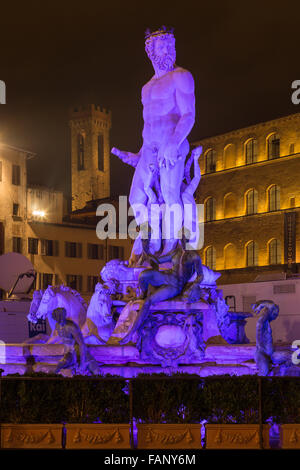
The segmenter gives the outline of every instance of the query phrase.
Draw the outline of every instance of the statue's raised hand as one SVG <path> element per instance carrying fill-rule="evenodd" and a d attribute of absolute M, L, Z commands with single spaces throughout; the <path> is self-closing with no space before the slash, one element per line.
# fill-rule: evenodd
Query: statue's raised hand
<path fill-rule="evenodd" d="M 136 167 L 140 157 L 140 153 L 135 154 L 130 152 L 122 151 L 120 149 L 113 147 L 110 152 L 120 158 L 123 162 L 132 166 L 135 168 Z"/>

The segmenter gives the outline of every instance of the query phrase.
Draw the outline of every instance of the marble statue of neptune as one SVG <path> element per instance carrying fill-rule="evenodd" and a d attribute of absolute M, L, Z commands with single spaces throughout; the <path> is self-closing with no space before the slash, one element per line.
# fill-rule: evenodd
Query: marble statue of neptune
<path fill-rule="evenodd" d="M 176 65 L 175 37 L 172 31 L 163 27 L 156 32 L 146 32 L 145 48 L 154 70 L 154 75 L 142 88 L 143 117 L 144 121 L 142 146 L 137 154 L 113 148 L 112 152 L 125 162 L 135 167 L 135 173 L 132 181 L 129 200 L 134 213 L 136 222 L 141 228 L 149 223 L 149 212 L 135 209 L 141 205 L 149 206 L 149 188 L 156 190 L 157 198 L 167 207 L 174 205 L 182 206 L 181 187 L 184 176 L 185 159 L 189 151 L 189 145 L 187 138 L 194 124 L 195 114 L 194 80 L 190 72 Z M 165 254 L 173 249 L 177 241 L 177 235 L 182 228 L 183 221 L 180 215 L 166 222 L 166 233 L 171 234 L 170 238 L 161 236 L 158 238 L 166 238 L 161 246 L 161 239 L 157 242 L 152 252 L 162 249 Z M 135 242 L 134 249 L 136 256 L 143 249 Z M 173 223 L 172 227 L 167 225 Z"/>

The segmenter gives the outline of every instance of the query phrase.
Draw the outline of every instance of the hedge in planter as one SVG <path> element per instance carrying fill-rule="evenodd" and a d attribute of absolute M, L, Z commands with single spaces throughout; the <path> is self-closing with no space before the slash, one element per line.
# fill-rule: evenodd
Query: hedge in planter
<path fill-rule="evenodd" d="M 72 385 L 67 392 L 66 421 L 66 448 L 70 448 L 74 449 L 79 448 L 110 448 L 114 449 L 125 448 L 130 448 L 129 399 L 127 391 L 128 385 L 124 380 L 105 380 L 101 381 L 91 380 L 77 380 L 76 377 L 72 379 Z"/>
<path fill-rule="evenodd" d="M 270 378 L 264 378 L 262 384 L 263 417 L 264 423 L 268 420 L 280 425 L 280 447 L 288 449 L 300 449 L 300 378 L 296 377 L 291 378 L 285 377 L 274 377 Z"/>
<path fill-rule="evenodd" d="M 20 378 L 15 380 L 2 380 L 1 385 L 1 404 L 0 411 L 1 423 L 6 423 L 1 425 L 1 447 L 8 448 L 62 448 L 62 432 L 63 426 L 61 417 L 64 411 L 64 404 L 63 400 L 64 390 L 64 386 L 63 382 L 39 380 L 32 381 L 28 380 L 22 380 L 22 375 Z M 33 374 L 37 377 L 42 377 L 47 374 Z"/>
<path fill-rule="evenodd" d="M 172 380 L 168 379 L 164 380 L 165 374 L 140 374 L 137 380 L 133 381 L 133 414 L 138 423 L 138 447 L 155 449 L 158 448 L 201 448 L 201 399 L 202 395 L 201 388 L 201 380 L 199 377 L 192 379 L 190 375 L 184 374 L 174 374 Z M 147 380 L 150 377 L 158 380 Z"/>
<path fill-rule="evenodd" d="M 77 429 L 75 425 L 71 426 L 68 434 L 68 425 L 66 425 L 67 433 L 67 445 L 72 442 L 71 446 L 78 448 L 102 447 L 107 448 L 129 447 L 129 424 L 124 425 L 121 423 L 129 423 L 129 399 L 124 390 L 127 383 L 123 380 L 112 381 L 104 380 L 89 380 L 85 377 L 81 380 L 77 378 L 68 379 L 57 376 L 52 380 L 22 380 L 23 376 L 16 380 L 2 380 L 1 421 L 8 424 L 2 425 L 2 445 L 6 447 L 61 447 L 62 424 L 54 429 L 59 433 L 53 437 L 54 423 L 79 423 L 81 427 Z M 46 374 L 31 374 L 34 378 L 51 377 Z M 112 431 L 108 429 L 108 425 L 94 424 L 93 423 L 113 423 Z M 82 427 L 86 427 L 86 423 L 91 423 L 92 429 L 81 431 Z M 42 428 L 37 430 L 37 423 L 43 423 Z M 48 432 L 46 432 L 45 423 L 50 423 Z M 102 425 L 104 430 L 99 429 Z"/>
<path fill-rule="evenodd" d="M 258 423 L 258 411 L 259 407 L 258 396 L 258 381 L 256 376 L 242 376 L 238 377 L 226 375 L 222 378 L 218 377 L 209 377 L 205 379 L 205 384 L 203 388 L 205 415 L 205 419 L 209 422 L 205 425 L 206 431 L 206 447 L 213 449 L 224 448 L 233 449 L 260 448 L 260 439 L 259 437 L 260 427 Z M 269 425 L 263 426 L 263 437 L 264 447 L 269 447 Z"/>

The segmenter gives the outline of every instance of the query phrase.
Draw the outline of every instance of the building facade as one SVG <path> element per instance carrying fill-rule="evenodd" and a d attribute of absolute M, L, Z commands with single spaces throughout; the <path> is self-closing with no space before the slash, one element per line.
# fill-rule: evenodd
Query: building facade
<path fill-rule="evenodd" d="M 201 251 L 202 258 L 205 264 L 222 273 L 220 284 L 231 284 L 252 281 L 269 273 L 279 272 L 294 273 L 298 272 L 300 261 L 300 190 L 299 185 L 300 163 L 300 113 L 284 117 L 195 142 L 195 145 L 203 145 L 203 153 L 200 158 L 201 180 L 196 197 L 198 203 L 204 204 L 204 245 Z"/>
<path fill-rule="evenodd" d="M 111 239 L 100 240 L 96 233 L 97 220 L 96 215 L 97 204 L 93 204 L 93 214 L 86 214 L 84 208 L 88 202 L 100 201 L 105 198 L 106 202 L 110 202 L 110 156 L 109 133 L 111 122 L 111 114 L 97 106 L 91 106 L 74 108 L 71 113 L 71 139 L 72 213 L 67 213 L 66 202 L 62 192 L 39 186 L 27 186 L 27 160 L 36 156 L 34 153 L 4 144 L 0 144 L 0 255 L 9 252 L 18 252 L 30 259 L 37 274 L 36 281 L 36 289 L 44 289 L 48 286 L 62 283 L 76 289 L 88 300 L 94 291 L 94 286 L 99 280 L 100 271 L 106 262 L 114 258 L 129 259 L 132 244 L 129 240 Z"/>

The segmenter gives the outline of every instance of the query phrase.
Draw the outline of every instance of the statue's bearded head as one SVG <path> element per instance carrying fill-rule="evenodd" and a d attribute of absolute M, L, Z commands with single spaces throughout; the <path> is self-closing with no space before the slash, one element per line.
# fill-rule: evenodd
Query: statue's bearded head
<path fill-rule="evenodd" d="M 145 48 L 146 52 L 153 65 L 154 66 L 159 68 L 160 70 L 169 71 L 174 69 L 176 57 L 175 40 L 173 33 L 160 30 L 159 31 L 149 34 L 147 38 L 146 37 Z"/>

